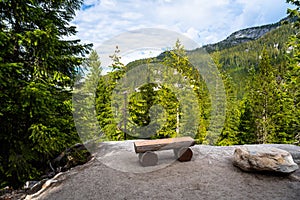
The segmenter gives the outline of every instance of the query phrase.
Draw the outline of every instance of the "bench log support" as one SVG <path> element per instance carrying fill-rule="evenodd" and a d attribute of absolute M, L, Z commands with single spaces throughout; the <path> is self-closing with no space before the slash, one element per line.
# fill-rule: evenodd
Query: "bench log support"
<path fill-rule="evenodd" d="M 156 165 L 158 161 L 158 157 L 157 154 L 151 151 L 147 151 L 149 152 L 141 153 L 139 155 L 139 161 L 141 165 L 145 167 L 146 166 L 154 166 Z"/>

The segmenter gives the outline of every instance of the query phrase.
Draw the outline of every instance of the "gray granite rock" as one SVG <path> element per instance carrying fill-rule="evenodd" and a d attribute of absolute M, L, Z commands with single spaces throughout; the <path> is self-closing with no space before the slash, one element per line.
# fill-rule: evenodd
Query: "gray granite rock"
<path fill-rule="evenodd" d="M 243 146 L 235 148 L 234 155 L 233 164 L 241 169 L 245 171 L 263 171 L 267 172 L 286 173 L 291 173 L 295 171 L 299 168 L 297 164 L 294 161 L 290 153 L 289 152 L 278 148 L 262 146 Z"/>
<path fill-rule="evenodd" d="M 99 143 L 99 148 L 94 151 L 93 159 L 83 165 L 79 165 L 72 169 L 61 173 L 60 177 L 55 177 L 51 179 L 51 184 L 33 195 L 27 195 L 26 200 L 54 200 L 61 199 L 68 200 L 95 199 L 99 200 L 116 199 L 148 200 L 157 199 L 172 199 L 176 200 L 189 199 L 194 200 L 203 199 L 207 200 L 224 199 L 238 200 L 243 199 L 286 200 L 292 200 L 299 199 L 300 193 L 300 169 L 288 176 L 284 175 L 286 174 L 273 176 L 262 174 L 244 173 L 232 165 L 232 159 L 235 149 L 241 146 L 220 146 L 198 145 L 191 147 L 194 153 L 193 158 L 190 162 L 181 163 L 172 158 L 173 152 L 162 151 L 159 155 L 159 162 L 156 166 L 145 167 L 141 166 L 138 160 L 138 156 L 134 151 L 134 141 L 122 141 L 118 142 L 109 142 Z M 297 156 L 300 151 L 300 146 L 284 145 L 280 145 L 280 148 L 287 148 L 295 152 L 293 155 Z M 253 146 L 274 147 L 269 145 L 246 145 Z M 149 168 L 149 172 L 144 170 Z"/>

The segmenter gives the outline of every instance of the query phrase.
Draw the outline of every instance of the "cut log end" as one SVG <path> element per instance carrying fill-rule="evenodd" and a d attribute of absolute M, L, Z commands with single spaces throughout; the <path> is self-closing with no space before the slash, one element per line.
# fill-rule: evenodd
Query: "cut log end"
<path fill-rule="evenodd" d="M 149 151 L 147 151 L 147 152 L 139 154 L 139 160 L 141 165 L 145 167 L 150 166 L 155 166 L 158 162 L 158 157 L 156 153 Z"/>
<path fill-rule="evenodd" d="M 183 147 L 179 149 L 174 149 L 174 153 L 176 158 L 177 158 L 178 161 L 182 162 L 186 162 L 191 160 L 193 155 L 193 154 L 192 150 L 188 147 Z"/>

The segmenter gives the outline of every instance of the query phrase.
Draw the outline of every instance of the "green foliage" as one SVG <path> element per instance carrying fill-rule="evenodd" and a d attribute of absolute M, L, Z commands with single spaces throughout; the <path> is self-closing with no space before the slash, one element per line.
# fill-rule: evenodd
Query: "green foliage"
<path fill-rule="evenodd" d="M 139 127 L 134 126 L 134 128 L 130 130 L 131 134 L 137 138 L 158 138 L 175 137 L 176 135 L 177 112 L 179 104 L 177 99 L 174 93 L 169 89 L 154 83 L 150 83 L 143 86 L 139 88 L 140 91 L 132 95 L 129 102 L 129 106 L 130 120 Z M 161 109 L 151 111 L 155 105 L 160 105 L 166 111 L 165 116 Z M 146 130 L 142 128 L 148 126 Z M 160 88 L 157 91 L 156 88 Z"/>
<path fill-rule="evenodd" d="M 99 58 L 94 50 L 88 59 L 84 61 L 84 55 L 90 50 L 90 45 L 81 45 L 79 40 L 71 40 L 61 39 L 76 33 L 75 27 L 68 25 L 83 1 L 55 1 L 15 0 L 13 1 L 0 1 L 0 104 L 0 188 L 8 184 L 19 188 L 26 180 L 37 178 L 47 166 L 47 162 L 67 147 L 79 141 L 72 117 L 72 86 L 82 64 L 90 71 L 84 82 L 73 94 L 82 94 L 78 101 L 82 106 L 78 111 L 79 115 L 77 119 L 84 125 L 85 139 L 94 139 L 100 135 L 102 140 L 120 140 L 141 137 L 141 130 L 146 131 L 145 138 L 159 138 L 189 135 L 188 131 L 193 130 L 197 143 L 210 143 L 215 140 L 215 134 L 220 127 L 208 123 L 212 120 L 225 122 L 217 145 L 227 145 L 257 143 L 287 143 L 300 144 L 300 66 L 300 38 L 299 34 L 300 20 L 299 13 L 300 1 L 286 0 L 297 7 L 287 11 L 295 19 L 294 23 L 280 26 L 259 39 L 235 46 L 222 46 L 220 51 L 212 50 L 211 55 L 215 64 L 220 72 L 226 91 L 226 118 L 220 110 L 210 117 L 212 100 L 211 95 L 215 95 L 217 105 L 221 104 L 225 97 L 219 97 L 216 90 L 209 91 L 202 76 L 191 64 L 189 59 L 206 60 L 199 49 L 187 53 L 179 41 L 175 43 L 173 50 L 165 52 L 157 58 L 136 61 L 125 66 L 120 61 L 118 46 L 112 58 L 111 72 L 102 76 Z M 156 63 L 170 68 L 161 74 L 161 79 L 172 84 L 180 81 L 174 72 L 178 73 L 187 78 L 190 88 L 178 89 L 176 94 L 167 84 L 151 83 L 140 86 L 137 91 L 126 96 L 126 88 L 118 89 L 117 86 L 126 73 L 142 64 L 150 67 Z M 121 94 L 128 100 L 129 115 L 124 114 L 125 106 L 117 107 L 112 100 L 113 92 Z M 190 111 L 191 115 L 198 113 L 195 117 L 200 125 L 195 131 L 191 128 L 194 124 L 183 116 Z M 181 100 L 175 95 L 185 96 L 184 104 L 180 104 Z M 189 89 L 196 94 L 196 99 L 191 94 L 186 92 Z M 91 120 L 96 114 L 98 122 Z M 130 131 L 133 135 L 126 135 L 125 130 Z M 115 112 L 122 113 L 117 118 Z M 94 124 L 99 123 L 101 130 Z M 216 89 L 220 86 L 216 83 Z"/>
<path fill-rule="evenodd" d="M 210 54 L 222 78 L 226 93 L 226 97 L 218 96 L 217 88 L 221 87 L 220 83 L 215 83 L 214 89 L 208 91 L 206 84 L 197 70 L 193 68 L 189 60 L 190 58 L 205 62 L 204 56 L 199 49 L 186 53 L 183 46 L 177 40 L 173 50 L 165 52 L 156 58 L 140 60 L 129 63 L 126 67 L 120 63 L 118 56 L 111 57 L 116 59 L 112 68 L 112 72 L 100 78 L 97 94 L 102 94 L 97 97 L 98 118 L 107 135 L 109 140 L 117 140 L 124 139 L 124 126 L 135 133 L 132 138 L 141 136 L 137 127 L 159 127 L 162 123 L 166 126 L 160 130 L 156 129 L 156 135 L 150 138 L 172 137 L 185 135 L 191 125 L 188 121 L 183 119 L 183 110 L 188 110 L 191 103 L 197 103 L 200 115 L 198 119 L 200 125 L 194 133 L 197 143 L 212 144 L 216 139 L 216 133 L 222 128 L 217 144 L 224 145 L 263 143 L 290 143 L 295 144 L 299 143 L 299 104 L 299 54 L 299 35 L 291 36 L 296 33 L 296 28 L 290 24 L 280 26 L 259 39 L 228 48 L 224 48 L 220 51 L 215 51 Z M 161 74 L 161 80 L 171 83 L 179 82 L 175 76 L 169 76 L 175 70 L 186 78 L 197 98 L 189 96 L 185 99 L 185 104 L 181 105 L 179 100 L 166 85 L 156 83 L 143 85 L 133 94 L 129 98 L 129 111 L 130 115 L 116 119 L 111 109 L 111 95 L 119 80 L 129 71 L 140 65 L 150 65 L 155 63 L 171 67 Z M 226 110 L 225 119 L 223 112 L 218 110 L 211 116 L 212 106 L 212 97 L 216 98 L 214 102 L 217 107 L 226 100 Z M 159 113 L 155 122 L 151 124 L 151 108 L 155 105 L 160 105 L 165 112 Z M 219 128 L 217 124 L 209 124 L 213 120 L 217 122 L 225 121 L 224 126 Z M 123 105 L 117 109 L 119 113 L 126 109 Z M 201 63 L 210 70 L 210 64 Z M 212 77 L 204 77 L 211 80 L 215 74 L 207 74 Z M 126 88 L 117 92 L 123 93 Z M 152 134 L 146 133 L 145 138 Z M 186 95 L 183 90 L 181 95 Z"/>
<path fill-rule="evenodd" d="M 219 51 L 219 62 L 221 66 L 221 71 L 224 72 L 230 76 L 234 85 L 234 87 L 237 92 L 237 97 L 240 101 L 247 91 L 245 90 L 250 77 L 253 70 L 257 71 L 260 60 L 259 57 L 264 48 L 266 49 L 270 58 L 271 65 L 278 70 L 279 75 L 282 76 L 285 74 L 286 58 L 286 51 L 288 47 L 287 43 L 290 36 L 296 32 L 295 28 L 293 28 L 291 24 L 285 24 L 273 30 L 266 34 L 262 37 L 256 40 L 243 43 L 233 47 L 225 48 Z M 199 50 L 195 50 L 195 52 L 202 50 L 200 48 Z M 215 54 L 212 51 L 211 55 Z"/>
<path fill-rule="evenodd" d="M 237 98 L 237 93 L 235 88 L 233 87 L 235 86 L 233 82 L 231 77 L 223 70 L 222 71 L 222 66 L 220 62 L 219 63 L 220 57 L 220 52 L 217 51 L 212 54 L 212 57 L 217 68 L 221 71 L 222 81 L 223 81 L 226 92 L 226 112 L 224 126 L 221 133 L 220 137 L 218 139 L 217 145 L 233 145 L 238 144 L 238 127 L 240 123 L 240 119 L 241 115 L 239 102 Z"/>
<path fill-rule="evenodd" d="M 0 122 L 1 126 L 0 141 L 0 157 L 1 161 L 0 180 L 0 186 L 9 185 L 19 188 L 26 180 L 36 178 L 46 166 L 46 162 L 68 146 L 78 141 L 72 117 L 71 106 L 71 95 L 70 91 L 78 68 L 83 60 L 83 55 L 89 50 L 89 45 L 82 45 L 77 41 L 68 41 L 61 38 L 76 34 L 75 27 L 68 25 L 74 16 L 76 10 L 80 8 L 82 1 L 32 1 L 0 1 L 0 8 L 0 50 L 0 99 L 1 103 L 0 110 Z"/>
<path fill-rule="evenodd" d="M 296 20 L 292 26 L 297 30 L 296 34 L 292 35 L 289 39 L 288 46 L 288 62 L 286 72 L 284 78 L 285 78 L 284 87 L 286 92 L 284 95 L 290 99 L 286 114 L 289 116 L 287 122 L 288 126 L 288 130 L 292 133 L 292 136 L 296 144 L 300 145 L 300 90 L 299 92 L 300 84 L 300 68 L 299 64 L 300 58 L 300 36 L 299 32 L 300 26 L 300 2 L 296 0 L 287 0 L 287 2 L 292 4 L 297 7 L 294 9 L 288 9 L 289 16 L 296 18 Z"/>
<path fill-rule="evenodd" d="M 255 143 L 286 143 L 299 144 L 299 107 L 296 107 L 299 98 L 299 66 L 298 50 L 299 38 L 296 34 L 299 26 L 297 20 L 289 20 L 292 24 L 287 23 L 266 34 L 262 38 L 232 47 L 224 47 L 219 51 L 215 51 L 211 53 L 222 74 L 227 96 L 226 116 L 225 125 L 218 143 L 220 145 L 244 144 Z M 291 19 L 299 19 L 298 8 L 288 11 L 291 15 Z"/>
<path fill-rule="evenodd" d="M 120 55 L 119 57 L 120 50 L 116 46 L 115 53 L 110 57 L 114 63 L 110 66 L 112 71 L 107 74 L 100 77 L 99 80 L 96 91 L 96 108 L 97 118 L 103 134 L 102 140 L 121 140 L 125 139 L 125 134 L 120 128 L 121 124 L 117 124 L 112 109 L 112 94 L 117 84 L 117 81 L 122 77 L 125 72 L 126 68 L 120 61 Z"/>
<path fill-rule="evenodd" d="M 209 124 L 209 120 L 211 108 L 211 102 L 205 82 L 199 71 L 194 67 L 190 61 L 190 59 L 196 59 L 193 55 L 188 54 L 185 50 L 183 45 L 177 40 L 173 49 L 173 50 L 164 53 L 162 60 L 162 64 L 175 70 L 179 73 L 181 77 L 186 77 L 187 83 L 191 88 L 191 92 L 187 92 L 189 89 L 186 85 L 185 88 L 178 89 L 178 91 L 183 98 L 179 107 L 179 120 L 177 136 L 181 136 L 188 135 L 194 136 L 197 143 L 202 143 L 206 141 L 207 129 Z M 167 72 L 164 77 L 167 82 L 173 82 L 174 85 L 178 82 L 170 72 Z M 191 123 L 195 120 L 198 122 L 198 127 L 194 129 L 195 124 Z M 201 61 L 206 61 L 206 58 L 201 58 L 197 59 Z M 185 115 L 190 115 L 188 120 Z M 207 62 L 203 65 L 206 66 Z"/>
<path fill-rule="evenodd" d="M 219 142 L 220 145 L 244 144 L 263 143 L 295 143 L 295 132 L 292 127 L 296 126 L 293 123 L 298 121 L 293 113 L 294 111 L 292 100 L 290 95 L 286 88 L 287 84 L 285 77 L 286 75 L 283 76 L 279 70 L 280 68 L 272 66 L 269 54 L 265 48 L 260 57 L 260 61 L 257 68 L 252 70 L 248 79 L 246 93 L 241 101 L 237 100 L 233 102 L 227 99 L 227 103 L 232 103 L 236 104 L 239 111 L 231 116 L 226 116 L 226 123 Z M 226 131 L 228 122 L 227 121 L 230 121 L 235 118 L 233 129 Z M 237 118 L 237 117 L 239 112 L 241 117 Z"/>
<path fill-rule="evenodd" d="M 136 125 L 143 127 L 151 125 L 151 109 L 155 105 L 159 104 L 166 110 L 165 115 L 160 114 L 158 123 L 152 125 L 157 126 L 162 123 L 162 118 L 166 116 L 168 128 L 158 130 L 153 138 L 170 137 L 184 135 L 186 130 L 177 131 L 184 126 L 189 127 L 189 122 L 182 119 L 183 111 L 191 102 L 196 100 L 191 97 L 187 97 L 185 105 L 180 105 L 178 100 L 168 87 L 156 83 L 144 85 L 138 88 L 140 90 L 129 97 L 129 110 L 130 116 L 123 116 L 123 120 L 114 118 L 111 108 L 111 95 L 116 86 L 125 73 L 139 65 L 146 64 L 159 63 L 170 67 L 170 71 L 164 71 L 162 79 L 172 83 L 178 81 L 174 76 L 170 76 L 170 72 L 174 69 L 183 76 L 187 77 L 189 82 L 197 96 L 197 101 L 200 115 L 199 119 L 200 125 L 195 134 L 195 139 L 200 143 L 210 143 L 215 140 L 214 135 L 220 127 L 214 124 L 208 124 L 212 119 L 216 121 L 226 121 L 218 141 L 217 145 L 226 145 L 260 143 L 296 143 L 299 137 L 299 65 L 298 36 L 288 38 L 297 31 L 290 23 L 278 27 L 258 40 L 248 42 L 232 47 L 224 47 L 219 51 L 212 51 L 211 55 L 221 75 L 226 91 L 226 113 L 225 120 L 221 111 L 216 111 L 215 116 L 210 116 L 211 110 L 211 103 L 210 95 L 218 92 L 214 90 L 208 91 L 200 74 L 191 65 L 183 46 L 177 40 L 173 50 L 165 52 L 156 58 L 141 60 L 129 63 L 126 67 L 120 63 L 117 55 L 112 56 L 113 61 L 112 72 L 100 78 L 97 94 L 99 94 L 97 98 L 98 118 L 101 125 L 107 134 L 107 139 L 116 140 L 124 139 L 122 130 L 126 127 L 132 131 Z M 205 60 L 199 49 L 187 53 L 190 57 L 200 60 Z M 225 99 L 216 94 L 214 103 L 218 105 Z M 286 58 L 286 53 L 290 45 L 290 58 Z M 140 138 L 139 129 L 135 129 L 136 136 Z M 126 108 L 121 106 L 117 111 L 122 112 Z M 297 11 L 288 11 L 292 14 L 297 15 Z M 168 99 L 169 108 L 165 99 Z M 220 86 L 216 83 L 216 89 Z M 125 89 L 118 93 L 124 93 Z M 153 88 L 159 88 L 156 92 Z M 118 120 L 122 123 L 117 124 Z M 202 64 L 206 66 L 207 62 Z M 209 79 L 214 77 L 205 77 Z"/>
<path fill-rule="evenodd" d="M 251 126 L 254 126 L 254 134 L 256 137 L 255 142 L 260 143 L 270 143 L 275 133 L 275 128 L 274 117 L 276 113 L 276 107 L 278 103 L 276 96 L 279 91 L 277 87 L 278 86 L 275 78 L 276 72 L 274 68 L 270 65 L 270 59 L 265 49 L 261 56 L 261 60 L 258 67 L 259 68 L 257 74 L 255 74 L 252 81 L 248 92 L 246 97 L 248 102 L 249 109 L 247 108 L 251 113 L 248 119 L 246 119 L 250 121 Z"/>
<path fill-rule="evenodd" d="M 219 52 L 210 53 L 214 57 L 215 53 L 219 54 L 219 62 L 221 67 L 222 75 L 228 77 L 223 79 L 226 88 L 227 98 L 227 109 L 225 125 L 218 143 L 220 145 L 245 144 L 258 143 L 286 143 L 299 144 L 299 106 L 297 110 L 297 94 L 299 94 L 299 73 L 297 72 L 299 60 L 297 57 L 297 46 L 299 42 L 296 35 L 299 24 L 290 19 L 291 24 L 284 24 L 257 40 L 245 43 L 229 48 L 224 48 Z M 228 93 L 231 89 L 228 90 L 228 85 L 236 91 L 236 99 L 232 102 L 228 97 Z M 298 8 L 289 11 L 291 19 L 299 19 Z M 233 108 L 228 110 L 228 105 Z M 228 123 L 234 125 L 228 127 Z M 291 3 L 296 1 L 287 1 Z M 227 78 L 230 78 L 229 83 Z"/>
<path fill-rule="evenodd" d="M 193 68 L 189 61 L 183 46 L 177 41 L 172 51 L 165 52 L 161 58 L 155 59 L 147 59 L 136 61 L 125 66 L 120 63 L 119 50 L 116 50 L 115 55 L 111 56 L 113 63 L 111 67 L 112 71 L 100 78 L 97 90 L 96 107 L 98 119 L 101 127 L 108 140 L 120 140 L 125 139 L 125 132 L 130 132 L 126 139 L 139 138 L 158 138 L 173 137 L 187 135 L 196 135 L 199 141 L 204 140 L 206 131 L 208 117 L 203 114 L 204 113 L 209 114 L 209 107 L 204 109 L 209 103 L 209 99 L 205 93 L 207 94 L 207 90 L 203 81 L 197 70 Z M 117 86 L 125 74 L 131 70 L 135 70 L 136 73 L 141 73 L 146 67 L 150 76 L 151 73 L 160 80 L 157 83 L 151 82 L 138 86 L 132 94 L 127 94 L 128 88 L 118 88 Z M 176 88 L 180 77 L 186 77 L 189 88 Z M 114 101 L 121 101 L 129 99 L 127 109 L 125 103 L 121 105 L 117 104 L 115 105 Z M 195 116 L 193 120 L 187 120 L 187 115 L 194 115 L 191 113 L 202 113 L 200 116 Z M 196 120 L 201 124 L 201 127 L 193 127 Z M 185 104 L 180 104 L 178 97 L 184 98 Z M 135 87 L 134 81 L 126 87 Z M 182 80 L 180 87 L 186 87 Z M 120 98 L 112 100 L 113 90 L 115 94 L 114 98 Z M 190 93 L 195 93 L 195 96 L 190 96 Z M 123 112 L 128 109 L 128 113 Z M 180 76 L 176 75 L 180 72 Z"/>
<path fill-rule="evenodd" d="M 101 131 L 99 126 L 97 126 L 98 122 L 96 118 L 96 111 L 95 107 L 96 99 L 96 89 L 98 85 L 99 78 L 101 75 L 102 70 L 100 61 L 97 52 L 93 50 L 83 64 L 83 69 L 88 73 L 80 74 L 77 79 L 76 85 L 73 91 L 73 102 L 74 116 L 74 120 L 76 124 L 76 128 L 81 138 L 84 142 L 97 140 L 97 138 L 101 136 Z"/>

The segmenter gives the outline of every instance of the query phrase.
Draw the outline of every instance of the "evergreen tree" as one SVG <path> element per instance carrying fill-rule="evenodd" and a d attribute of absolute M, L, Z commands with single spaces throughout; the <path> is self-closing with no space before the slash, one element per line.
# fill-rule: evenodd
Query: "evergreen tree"
<path fill-rule="evenodd" d="M 189 135 L 194 137 L 198 143 L 203 143 L 207 135 L 207 130 L 209 118 L 209 114 L 211 109 L 210 104 L 210 100 L 208 96 L 208 91 L 205 83 L 200 73 L 196 67 L 190 62 L 190 58 L 194 59 L 198 59 L 200 61 L 206 61 L 206 58 L 195 58 L 193 54 L 188 54 L 185 50 L 183 45 L 177 40 L 174 47 L 171 51 L 165 52 L 162 64 L 174 70 L 174 69 L 180 74 L 177 79 L 171 73 L 167 72 L 166 76 L 168 81 L 176 85 L 178 81 L 183 87 L 177 89 L 179 96 L 184 98 L 178 100 L 180 104 L 178 108 L 179 123 L 178 123 L 180 131 L 176 134 L 179 136 Z M 186 81 L 179 80 L 180 77 L 185 77 Z M 207 62 L 203 65 L 206 66 Z M 197 127 L 194 125 L 197 124 Z"/>
<path fill-rule="evenodd" d="M 120 117 L 120 115 L 116 115 L 117 113 L 121 113 L 124 108 L 120 107 L 117 103 L 113 102 L 112 96 L 114 92 L 121 93 L 125 91 L 116 91 L 116 86 L 118 82 L 123 76 L 127 67 L 120 61 L 121 57 L 119 55 L 120 51 L 117 45 L 113 55 L 110 56 L 112 63 L 110 67 L 111 71 L 104 75 L 99 78 L 99 80 L 96 92 L 96 108 L 97 118 L 99 122 L 101 129 L 104 134 L 102 138 L 104 140 L 122 140 L 126 138 L 126 133 L 122 131 L 122 125 L 124 125 L 124 121 Z M 120 97 L 118 94 L 113 97 Z"/>
<path fill-rule="evenodd" d="M 212 54 L 212 57 L 216 66 L 221 73 L 222 79 L 226 92 L 226 112 L 224 126 L 220 136 L 217 143 L 219 145 L 231 145 L 238 144 L 238 129 L 240 122 L 240 110 L 239 101 L 237 98 L 237 93 L 235 85 L 232 79 L 228 73 L 224 70 L 222 68 L 222 63 L 220 63 L 220 53 L 221 52 L 217 51 Z"/>
<path fill-rule="evenodd" d="M 101 74 L 102 70 L 101 63 L 98 54 L 94 49 L 90 54 L 89 59 L 85 60 L 82 67 L 84 71 L 88 71 L 86 75 L 82 75 L 78 79 L 77 87 L 74 89 L 73 94 L 74 119 L 76 123 L 76 128 L 81 138 L 84 142 L 98 139 L 101 135 L 102 132 L 98 123 L 96 111 L 96 91 Z"/>
<path fill-rule="evenodd" d="M 47 161 L 67 147 L 78 140 L 71 113 L 71 88 L 85 53 L 89 50 L 89 45 L 81 45 L 79 40 L 72 40 L 62 39 L 76 33 L 75 27 L 69 25 L 75 14 L 76 10 L 80 8 L 82 1 L 57 1 L 13 0 L 11 1 L 0 1 L 0 95 L 0 127 L 0 186 L 9 185 L 17 187 L 23 184 L 26 180 L 36 178 L 47 165 Z"/>
<path fill-rule="evenodd" d="M 284 87 L 287 91 L 288 95 L 291 99 L 289 106 L 288 113 L 287 113 L 290 117 L 288 121 L 288 125 L 290 133 L 290 137 L 293 137 L 294 143 L 300 145 L 300 89 L 299 91 L 300 85 L 300 68 L 299 64 L 300 60 L 300 36 L 299 32 L 300 26 L 300 1 L 296 0 L 287 0 L 287 2 L 292 4 L 297 7 L 293 9 L 288 9 L 288 14 L 297 21 L 293 22 L 293 27 L 297 30 L 296 33 L 289 38 L 288 47 L 288 62 L 286 71 L 285 76 L 285 80 Z"/>
<path fill-rule="evenodd" d="M 125 131 L 132 134 L 127 136 L 127 139 L 134 138 L 156 138 L 173 137 L 187 135 L 195 135 L 200 140 L 198 136 L 199 127 L 195 126 L 200 117 L 201 110 L 192 110 L 195 108 L 199 109 L 200 105 L 206 107 L 201 103 L 209 101 L 198 101 L 198 98 L 204 99 L 204 88 L 202 80 L 197 70 L 193 68 L 189 62 L 183 46 L 177 41 L 173 50 L 164 53 L 162 60 L 158 59 L 147 59 L 130 63 L 126 67 L 120 62 L 119 49 L 116 49 L 115 55 L 111 56 L 113 60 L 112 71 L 101 77 L 99 83 L 97 91 L 97 113 L 101 126 L 109 140 L 119 140 L 124 139 Z M 139 81 L 135 74 L 144 74 L 150 77 L 144 77 L 147 81 L 142 85 L 138 85 Z M 124 88 L 121 82 L 125 77 L 133 82 L 124 84 L 129 88 Z M 201 133 L 205 133 L 205 123 L 201 123 Z M 177 97 L 184 98 L 184 104 L 179 104 L 182 100 Z M 189 115 L 193 116 L 195 120 L 189 120 Z M 135 72 L 134 77 L 130 77 L 133 71 Z M 195 92 L 195 96 L 188 96 Z M 128 108 L 128 113 L 123 112 Z M 130 91 L 132 87 L 136 91 Z M 180 87 L 190 87 L 188 88 L 178 88 Z M 200 120 L 204 121 L 203 116 Z M 127 103 L 123 101 L 126 99 Z"/>
<path fill-rule="evenodd" d="M 275 125 L 272 119 L 272 115 L 274 115 L 274 108 L 277 102 L 275 103 L 277 90 L 276 85 L 275 72 L 273 68 L 270 63 L 270 59 L 265 49 L 262 54 L 261 61 L 259 65 L 259 71 L 258 75 L 253 83 L 254 87 L 250 92 L 251 98 L 254 103 L 252 110 L 253 114 L 255 118 L 255 122 L 256 128 L 255 133 L 257 137 L 258 143 L 267 143 L 271 141 L 271 138 L 274 133 Z"/>
<path fill-rule="evenodd" d="M 257 143 L 257 135 L 255 135 L 256 126 L 254 118 L 252 114 L 252 108 L 251 99 L 246 95 L 245 95 L 240 104 L 240 114 L 241 112 L 240 119 L 240 123 L 238 129 L 239 131 L 237 137 L 236 143 L 239 144 L 253 144 Z"/>
<path fill-rule="evenodd" d="M 277 108 L 279 102 L 277 97 L 279 92 L 278 87 L 275 76 L 276 72 L 273 66 L 271 66 L 269 57 L 266 50 L 262 51 L 261 59 L 259 65 L 257 74 L 254 75 L 249 87 L 249 91 L 246 96 L 244 113 L 242 115 L 246 121 L 242 121 L 243 127 L 244 130 L 247 126 L 246 133 L 256 137 L 246 141 L 248 142 L 253 141 L 256 143 L 269 143 L 273 141 L 273 137 L 275 136 L 276 126 L 274 118 L 276 114 Z M 248 132 L 253 131 L 255 132 Z"/>

